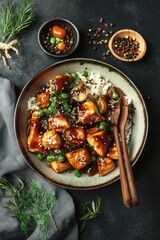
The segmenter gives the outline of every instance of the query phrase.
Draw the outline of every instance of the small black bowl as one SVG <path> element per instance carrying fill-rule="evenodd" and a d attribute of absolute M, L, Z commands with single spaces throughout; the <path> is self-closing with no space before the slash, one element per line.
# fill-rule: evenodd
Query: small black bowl
<path fill-rule="evenodd" d="M 40 46 L 45 53 L 53 57 L 60 58 L 68 56 L 74 52 L 78 46 L 80 38 L 79 36 L 79 32 L 76 26 L 70 21 L 66 19 L 62 18 L 56 18 L 52 20 L 46 21 L 40 28 L 38 32 L 38 41 Z M 60 54 L 53 53 L 48 50 L 45 46 L 44 39 L 43 41 L 43 36 L 46 36 L 49 31 L 49 29 L 53 27 L 53 26 L 66 27 L 72 31 L 73 33 L 73 44 L 70 50 L 65 52 L 60 53 Z"/>

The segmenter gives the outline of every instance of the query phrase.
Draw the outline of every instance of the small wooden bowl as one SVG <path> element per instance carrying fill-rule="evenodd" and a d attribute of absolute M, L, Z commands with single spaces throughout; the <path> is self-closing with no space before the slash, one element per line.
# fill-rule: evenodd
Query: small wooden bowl
<path fill-rule="evenodd" d="M 131 62 L 140 60 L 145 54 L 147 49 L 147 46 L 145 41 L 143 37 L 137 32 L 133 30 L 129 29 L 122 29 L 124 30 L 117 31 L 111 38 L 108 45 L 111 52 L 116 58 L 122 61 Z M 127 59 L 122 57 L 115 53 L 114 49 L 113 48 L 113 44 L 114 40 L 118 37 L 126 37 L 128 36 L 134 38 L 138 41 L 140 46 L 139 47 L 139 53 L 136 58 L 131 59 Z"/>

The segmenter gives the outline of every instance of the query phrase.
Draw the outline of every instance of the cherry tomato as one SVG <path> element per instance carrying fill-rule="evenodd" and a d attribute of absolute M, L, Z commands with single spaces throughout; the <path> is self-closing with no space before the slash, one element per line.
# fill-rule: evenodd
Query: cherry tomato
<path fill-rule="evenodd" d="M 60 44 L 59 42 L 57 48 L 60 50 L 64 50 L 66 46 L 64 42 L 60 42 Z"/>
<path fill-rule="evenodd" d="M 52 33 L 54 37 L 59 38 L 64 38 L 66 35 L 66 30 L 65 29 L 58 26 L 53 26 L 52 29 Z"/>

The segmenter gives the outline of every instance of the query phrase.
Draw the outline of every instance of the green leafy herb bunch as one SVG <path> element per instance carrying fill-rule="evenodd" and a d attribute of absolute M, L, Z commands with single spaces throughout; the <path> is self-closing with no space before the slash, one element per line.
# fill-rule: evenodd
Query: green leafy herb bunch
<path fill-rule="evenodd" d="M 5 206 L 12 215 L 14 217 L 18 220 L 21 229 L 25 232 L 26 236 L 33 230 L 33 222 L 36 228 L 37 226 L 40 233 L 40 239 L 44 240 L 47 239 L 48 234 L 49 230 L 48 226 L 52 224 L 53 228 L 57 231 L 57 226 L 55 220 L 53 216 L 53 210 L 56 204 L 56 196 L 55 192 L 49 193 L 45 191 L 38 181 L 34 180 L 30 180 L 26 185 L 22 180 L 18 178 L 18 184 L 12 184 L 10 181 L 3 177 L 0 177 L 0 189 L 4 189 L 4 197 L 8 199 L 6 206 Z"/>

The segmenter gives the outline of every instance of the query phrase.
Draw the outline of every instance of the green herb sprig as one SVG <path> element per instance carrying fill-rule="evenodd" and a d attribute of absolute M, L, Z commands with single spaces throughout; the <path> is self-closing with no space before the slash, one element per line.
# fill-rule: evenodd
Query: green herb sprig
<path fill-rule="evenodd" d="M 79 233 L 81 233 L 84 229 L 88 220 L 95 218 L 101 213 L 101 198 L 99 197 L 98 196 L 95 200 L 89 201 L 86 202 L 81 204 L 82 208 L 82 215 L 79 219 Z"/>
<path fill-rule="evenodd" d="M 33 21 L 34 19 L 34 14 L 32 10 L 32 6 L 30 2 L 24 1 L 22 7 L 20 8 L 16 6 L 14 2 L 7 0 L 5 0 L 1 5 L 0 28 L 0 41 L 7 44 L 11 37 L 15 37 L 17 38 L 21 31 L 28 27 Z"/>
<path fill-rule="evenodd" d="M 56 223 L 53 217 L 53 210 L 55 206 L 56 202 L 56 197 L 55 192 L 51 193 L 46 192 L 40 184 L 36 180 L 32 180 L 28 182 L 28 189 L 26 192 L 24 187 L 25 185 L 22 180 L 18 178 L 18 185 L 13 184 L 5 178 L 1 176 L 0 181 L 0 189 L 4 189 L 5 193 L 4 197 L 8 199 L 6 206 L 5 206 L 12 215 L 17 218 L 20 224 L 21 229 L 25 232 L 26 236 L 32 229 L 33 231 L 32 225 L 33 227 L 33 219 L 40 232 L 40 239 L 47 239 L 48 233 L 48 226 L 50 222 L 57 232 L 57 228 Z"/>
<path fill-rule="evenodd" d="M 37 181 L 33 180 L 30 183 L 30 193 L 32 200 L 32 206 L 33 206 L 32 210 L 31 215 L 34 219 L 36 221 L 37 225 L 41 232 L 41 235 L 42 239 L 46 239 L 45 238 L 48 234 L 48 225 L 49 221 L 51 222 L 53 226 L 56 231 L 58 230 L 57 227 L 56 223 L 52 215 L 52 212 L 55 206 L 56 202 L 56 198 L 55 193 L 47 193 L 41 186 Z"/>
<path fill-rule="evenodd" d="M 7 62 L 7 58 L 11 58 L 11 56 L 9 53 L 10 49 L 11 50 L 15 51 L 18 56 L 18 50 L 14 47 L 18 42 L 18 38 L 21 32 L 25 29 L 30 26 L 30 25 L 33 21 L 35 17 L 35 15 L 32 9 L 32 4 L 27 1 L 23 2 L 21 7 L 17 6 L 14 1 L 6 0 L 4 0 L 0 5 L 0 57 L 3 61 L 5 66 L 9 67 L 8 63 Z"/>

